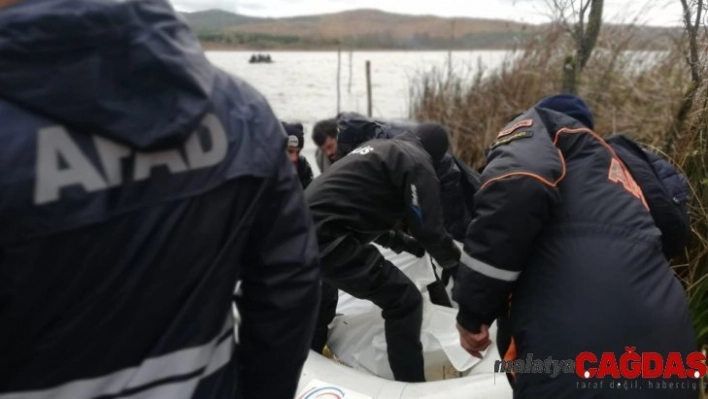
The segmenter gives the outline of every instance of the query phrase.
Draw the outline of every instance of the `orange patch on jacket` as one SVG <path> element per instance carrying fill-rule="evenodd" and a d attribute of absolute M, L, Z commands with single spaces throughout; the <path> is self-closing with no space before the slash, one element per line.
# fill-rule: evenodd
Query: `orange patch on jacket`
<path fill-rule="evenodd" d="M 498 134 L 497 138 L 503 137 L 513 132 L 518 129 L 526 127 L 530 127 L 534 124 L 532 119 L 526 119 L 528 120 L 523 120 L 517 123 L 511 127 L 507 129 L 503 130 Z"/>

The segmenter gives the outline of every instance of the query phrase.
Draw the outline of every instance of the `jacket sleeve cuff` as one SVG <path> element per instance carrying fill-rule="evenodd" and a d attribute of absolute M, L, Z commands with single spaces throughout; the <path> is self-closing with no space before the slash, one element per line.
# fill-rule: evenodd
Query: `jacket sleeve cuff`
<path fill-rule="evenodd" d="M 435 258 L 439 266 L 444 269 L 451 269 L 459 265 L 461 254 L 460 249 L 456 245 L 450 237 L 449 242 L 449 251 L 445 252 L 444 255 L 447 255 L 443 258 Z"/>
<path fill-rule="evenodd" d="M 464 310 L 460 308 L 457 315 L 457 322 L 468 331 L 472 333 L 478 333 L 480 332 L 483 321 L 478 317 L 472 313 Z"/>

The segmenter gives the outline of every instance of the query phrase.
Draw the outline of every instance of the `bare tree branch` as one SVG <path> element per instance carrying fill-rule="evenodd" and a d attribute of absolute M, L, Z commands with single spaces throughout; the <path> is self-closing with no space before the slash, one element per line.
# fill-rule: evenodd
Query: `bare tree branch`
<path fill-rule="evenodd" d="M 576 40 L 576 48 L 579 55 L 583 50 L 584 43 L 585 39 L 584 38 L 586 33 L 585 20 L 585 14 L 589 5 L 590 5 L 590 0 L 585 1 L 581 0 L 579 9 L 578 14 L 578 19 L 576 23 L 576 29 L 577 33 Z"/>
<path fill-rule="evenodd" d="M 580 14 L 583 15 L 586 13 L 590 5 L 590 0 L 585 1 L 587 2 L 581 2 L 581 7 Z"/>
<path fill-rule="evenodd" d="M 683 8 L 684 16 L 684 22 L 685 26 L 690 28 L 691 26 L 691 14 L 690 7 L 687 1 L 688 0 L 680 0 L 681 3 Z"/>
<path fill-rule="evenodd" d="M 590 0 L 588 3 L 592 5 L 590 9 L 590 13 L 588 17 L 588 25 L 584 32 L 578 54 L 580 71 L 584 68 L 589 60 L 598 38 L 601 28 L 603 8 L 603 0 Z"/>
<path fill-rule="evenodd" d="M 689 47 L 689 53 L 687 54 L 688 62 L 691 72 L 692 80 L 694 84 L 700 83 L 700 62 L 698 50 L 698 30 L 700 26 L 700 20 L 702 12 L 703 12 L 704 0 L 698 0 L 694 3 L 689 5 L 688 0 L 680 0 L 683 7 L 685 28 L 688 35 Z M 692 14 L 691 5 L 696 4 L 696 9 L 695 24 L 692 20 Z"/>
<path fill-rule="evenodd" d="M 571 15 L 575 16 L 577 13 L 575 7 L 575 0 L 569 0 L 569 2 L 571 10 Z M 575 22 L 574 20 L 573 22 Z"/>
<path fill-rule="evenodd" d="M 686 0 L 680 0 L 683 10 L 684 15 L 685 34 L 687 35 L 688 49 L 685 56 L 691 73 L 691 83 L 687 89 L 683 99 L 674 120 L 671 125 L 668 138 L 665 145 L 665 152 L 672 154 L 676 149 L 676 144 L 681 142 L 685 124 L 696 99 L 696 95 L 702 83 L 702 68 L 700 62 L 700 57 L 698 48 L 698 34 L 705 5 L 704 0 L 695 0 L 690 3 Z M 691 14 L 695 6 L 695 15 Z"/>
<path fill-rule="evenodd" d="M 576 32 L 570 24 L 566 15 L 566 11 L 568 7 L 568 0 L 546 0 L 547 5 L 551 10 L 556 12 L 555 13 L 552 18 L 559 23 L 566 32 L 575 40 Z"/>

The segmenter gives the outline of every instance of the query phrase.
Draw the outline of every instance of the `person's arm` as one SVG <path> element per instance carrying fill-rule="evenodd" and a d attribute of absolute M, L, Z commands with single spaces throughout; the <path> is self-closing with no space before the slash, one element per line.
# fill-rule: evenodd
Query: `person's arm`
<path fill-rule="evenodd" d="M 243 393 L 245 398 L 292 398 L 295 394 L 301 371 L 309 351 L 321 294 L 319 254 L 314 228 L 295 170 L 283 150 L 278 163 L 277 172 L 263 198 L 267 203 L 260 207 L 258 214 L 254 221 L 246 251 L 248 264 L 242 282 L 242 296 L 238 302 L 242 322 L 239 332 L 239 347 L 242 367 L 240 381 L 243 385 Z"/>
<path fill-rule="evenodd" d="M 461 185 L 461 172 L 455 163 L 452 155 L 448 153 L 444 156 L 436 170 L 440 183 L 440 193 L 445 229 L 455 240 L 462 242 L 464 238 L 469 222 L 467 219 L 465 199 Z"/>
<path fill-rule="evenodd" d="M 557 187 L 566 172 L 561 152 L 553 144 L 547 130 L 539 118 L 526 120 L 527 124 L 503 131 L 489 153 L 489 162 L 482 176 L 483 185 L 474 197 L 475 211 L 466 235 L 463 251 L 452 297 L 459 305 L 457 320 L 459 325 L 470 333 L 483 332 L 507 307 L 510 294 L 525 265 L 533 254 L 538 236 L 551 216 L 554 206 L 561 199 Z M 535 117 L 535 113 L 530 111 L 529 118 Z"/>
<path fill-rule="evenodd" d="M 460 251 L 454 243 L 452 238 L 444 229 L 442 210 L 440 200 L 440 191 L 439 182 L 432 167 L 418 167 L 406 175 L 404 182 L 404 200 L 406 211 L 406 222 L 412 235 L 418 242 L 437 262 L 443 269 L 455 267 L 459 261 Z"/>
<path fill-rule="evenodd" d="M 534 249 L 535 240 L 551 213 L 555 189 L 532 177 L 517 175 L 492 182 L 479 191 L 475 198 L 476 214 L 468 230 L 453 293 L 454 299 L 459 305 L 457 322 L 470 332 L 478 332 L 482 325 L 490 325 L 505 309 L 513 286 Z"/>

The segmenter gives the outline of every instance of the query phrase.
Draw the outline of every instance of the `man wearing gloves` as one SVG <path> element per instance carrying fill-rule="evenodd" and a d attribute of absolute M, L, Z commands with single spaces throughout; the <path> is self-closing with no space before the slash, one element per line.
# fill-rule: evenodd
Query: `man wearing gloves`
<path fill-rule="evenodd" d="M 448 137 L 435 125 L 423 124 L 415 130 L 389 140 L 373 140 L 336 162 L 328 172 L 314 181 L 305 192 L 316 226 L 323 270 L 324 289 L 322 305 L 312 346 L 314 350 L 321 351 L 327 340 L 327 327 L 334 317 L 337 303 L 337 288 L 358 298 L 370 300 L 382 309 L 390 365 L 396 381 L 424 382 L 424 364 L 420 337 L 422 318 L 422 297 L 416 286 L 398 269 L 383 257 L 370 242 L 392 230 L 404 220 L 412 235 L 420 244 L 444 268 L 452 268 L 458 264 L 460 252 L 444 229 L 435 168 L 449 147 Z"/>
<path fill-rule="evenodd" d="M 475 198 L 476 212 L 468 230 L 453 297 L 459 304 L 458 320 L 462 346 L 474 355 L 489 345 L 488 325 L 501 317 L 500 334 L 512 337 L 499 352 L 506 353 L 505 360 L 524 359 L 556 360 L 575 359 L 581 352 L 590 352 L 599 356 L 611 351 L 619 358 L 627 348 L 635 347 L 637 352 L 657 352 L 665 358 L 669 352 L 678 352 L 685 356 L 694 350 L 695 339 L 684 291 L 669 267 L 662 253 L 661 236 L 652 218 L 644 195 L 625 165 L 608 144 L 592 130 L 594 122 L 588 107 L 580 98 L 568 94 L 548 97 L 514 120 L 499 134 L 488 155 L 489 162 L 483 173 L 483 186 Z M 611 390 L 612 377 L 608 377 L 603 389 L 583 390 L 577 388 L 582 379 L 575 374 L 516 373 L 512 379 L 516 398 L 693 398 L 697 392 L 689 390 Z M 678 383 L 679 379 L 666 379 L 659 382 Z"/>

